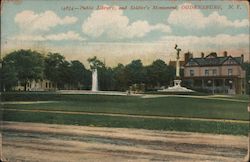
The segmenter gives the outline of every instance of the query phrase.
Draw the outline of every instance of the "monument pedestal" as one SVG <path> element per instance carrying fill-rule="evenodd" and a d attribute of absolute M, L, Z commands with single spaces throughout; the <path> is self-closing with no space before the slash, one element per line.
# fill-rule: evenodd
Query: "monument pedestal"
<path fill-rule="evenodd" d="M 174 86 L 178 86 L 181 87 L 181 80 L 174 80 Z"/>
<path fill-rule="evenodd" d="M 179 55 L 181 50 L 180 48 L 176 48 L 179 46 L 175 45 L 175 48 L 177 52 L 176 59 L 176 79 L 174 81 L 174 86 L 172 87 L 166 88 L 168 89 L 158 90 L 160 92 L 185 92 L 183 93 L 188 92 L 194 92 L 193 90 L 189 89 L 186 88 L 181 86 L 180 73 L 180 60 L 179 62 L 180 57 Z"/>
<path fill-rule="evenodd" d="M 170 87 L 166 88 L 168 89 L 158 90 L 160 92 L 195 92 L 193 90 L 189 89 L 186 88 L 181 86 L 181 80 L 177 80 L 179 79 L 175 80 L 174 81 L 174 86 Z"/>
<path fill-rule="evenodd" d="M 158 92 L 195 92 L 193 90 L 189 89 L 185 88 L 187 87 L 182 87 L 181 84 L 181 80 L 174 80 L 174 86 L 173 87 L 169 87 L 166 89 L 158 90 Z"/>

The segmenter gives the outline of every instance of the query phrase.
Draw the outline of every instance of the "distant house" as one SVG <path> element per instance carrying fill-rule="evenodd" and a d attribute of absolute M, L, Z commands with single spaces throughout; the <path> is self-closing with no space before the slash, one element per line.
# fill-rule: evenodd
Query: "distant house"
<path fill-rule="evenodd" d="M 245 75 L 246 73 L 243 68 L 242 65 L 244 61 L 244 56 L 236 57 L 228 56 L 225 50 L 223 57 L 218 57 L 216 53 L 211 53 L 205 57 L 203 53 L 200 58 L 186 57 L 184 58 L 189 58 L 185 61 L 184 70 L 184 77 L 183 79 L 187 85 L 191 88 L 195 89 L 199 89 L 207 91 L 214 93 L 233 94 L 245 94 L 245 84 L 246 86 Z"/>
<path fill-rule="evenodd" d="M 26 91 L 50 91 L 57 90 L 57 85 L 48 80 L 38 80 L 40 81 L 36 81 L 28 82 L 26 85 Z M 14 91 L 24 91 L 25 88 L 19 81 L 18 84 L 14 87 L 13 88 Z"/>

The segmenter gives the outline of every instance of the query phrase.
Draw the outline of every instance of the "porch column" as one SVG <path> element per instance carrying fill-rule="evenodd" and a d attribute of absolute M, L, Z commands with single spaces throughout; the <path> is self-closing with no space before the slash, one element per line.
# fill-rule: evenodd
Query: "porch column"
<path fill-rule="evenodd" d="M 214 81 L 216 80 L 212 79 L 212 94 L 214 95 L 215 88 L 214 85 L 215 87 Z"/>
<path fill-rule="evenodd" d="M 234 80 L 236 80 L 236 94 L 241 94 L 242 90 L 242 84 L 240 79 L 238 78 Z"/>
<path fill-rule="evenodd" d="M 191 82 L 191 87 L 194 87 L 194 79 L 192 79 Z"/>
<path fill-rule="evenodd" d="M 223 88 L 223 93 L 226 93 L 225 83 L 225 79 L 222 79 L 223 85 L 222 84 Z"/>
<path fill-rule="evenodd" d="M 202 89 L 204 89 L 204 79 L 202 79 Z"/>
<path fill-rule="evenodd" d="M 236 95 L 238 92 L 238 80 L 237 79 L 233 79 L 234 86 L 235 92 Z"/>

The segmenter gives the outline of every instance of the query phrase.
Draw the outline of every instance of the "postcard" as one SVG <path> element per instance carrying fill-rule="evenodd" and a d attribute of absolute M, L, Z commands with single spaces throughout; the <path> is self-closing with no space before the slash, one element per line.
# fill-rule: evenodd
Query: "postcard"
<path fill-rule="evenodd" d="M 86 0 L 1 0 L 1 41 L 0 64 L 0 86 L 1 108 L 0 161 L 9 162 L 75 162 L 160 161 L 188 162 L 199 161 L 218 161 L 222 162 L 235 161 L 250 161 L 250 131 L 249 127 L 250 111 L 250 65 L 249 32 L 249 1 L 239 0 Z"/>

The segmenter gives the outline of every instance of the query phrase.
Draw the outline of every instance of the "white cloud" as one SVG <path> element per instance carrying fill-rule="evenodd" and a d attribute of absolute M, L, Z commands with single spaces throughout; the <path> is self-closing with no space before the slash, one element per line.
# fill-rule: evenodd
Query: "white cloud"
<path fill-rule="evenodd" d="M 234 56 L 239 56 L 244 53 L 245 59 L 250 61 L 249 55 L 250 57 L 249 48 L 249 40 L 247 40 L 247 35 L 238 35 L 234 36 L 226 35 L 219 35 L 215 37 L 204 37 L 188 36 L 184 37 L 176 36 L 169 36 L 164 38 L 159 42 L 150 43 L 142 42 L 133 42 L 127 43 L 119 42 L 105 42 L 99 43 L 95 42 L 91 43 L 85 42 L 75 43 L 71 45 L 57 45 L 47 41 L 40 42 L 38 43 L 34 41 L 29 42 L 25 41 L 13 41 L 11 40 L 7 43 L 2 45 L 1 51 L 3 55 L 17 49 L 30 49 L 37 50 L 43 52 L 57 52 L 63 54 L 67 59 L 72 60 L 79 60 L 83 62 L 86 66 L 86 68 L 90 64 L 86 60 L 91 57 L 96 56 L 103 61 L 105 61 L 108 66 L 115 66 L 119 63 L 127 64 L 131 62 L 131 60 L 137 59 L 141 59 L 144 64 L 151 64 L 153 60 L 160 59 L 164 60 L 168 63 L 169 60 L 175 60 L 176 52 L 174 48 L 176 42 L 182 50 L 181 55 L 183 60 L 183 53 L 189 51 L 193 53 L 195 57 L 200 57 L 200 53 L 203 52 L 207 54 L 213 51 L 221 55 L 224 50 L 228 51 L 228 54 Z M 216 44 L 219 43 L 218 46 L 210 47 L 211 44 Z M 225 41 L 226 42 L 222 47 L 221 45 Z M 239 40 L 243 40 L 240 43 L 239 42 Z M 209 42 L 208 46 L 205 44 Z"/>
<path fill-rule="evenodd" d="M 46 37 L 47 40 L 57 40 L 55 41 L 64 40 L 84 40 L 79 34 L 72 31 L 68 31 L 67 33 L 54 34 L 48 35 Z"/>
<path fill-rule="evenodd" d="M 168 23 L 172 25 L 182 26 L 183 27 L 189 29 L 195 28 L 202 29 L 208 27 L 214 26 L 227 27 L 233 27 L 237 28 L 244 27 L 248 27 L 249 25 L 249 20 L 247 19 L 237 20 L 233 21 L 229 20 L 226 16 L 221 15 L 216 11 L 212 12 L 210 15 L 206 16 L 198 9 L 185 9 L 186 7 L 190 7 L 195 6 L 189 3 L 184 3 L 178 7 L 178 10 L 173 10 L 170 14 L 168 18 Z"/>
<path fill-rule="evenodd" d="M 169 60 L 176 60 L 176 51 L 173 46 L 177 43 L 182 50 L 181 55 L 183 60 L 183 53 L 188 51 L 193 52 L 195 57 L 200 55 L 201 51 L 207 54 L 211 52 L 217 52 L 220 56 L 224 50 L 228 51 L 228 54 L 234 56 L 239 56 L 244 53 L 246 60 L 249 60 L 249 44 L 248 35 L 239 34 L 241 35 L 218 35 L 214 37 L 203 37 L 189 36 L 185 37 L 179 36 L 167 36 L 159 42 L 133 42 L 127 43 L 119 42 L 121 43 L 116 42 L 88 43 L 74 46 L 56 47 L 56 52 L 57 50 L 64 54 L 66 58 L 71 59 L 75 59 L 80 60 L 88 65 L 87 59 L 90 57 L 96 56 L 100 59 L 105 61 L 109 66 L 114 66 L 118 63 L 128 64 L 132 60 L 137 59 L 141 59 L 144 64 L 151 64 L 153 60 L 160 59 L 164 60 L 168 63 Z M 50 48 L 54 50 L 54 47 Z"/>
<path fill-rule="evenodd" d="M 207 25 L 215 25 L 217 24 L 223 27 L 233 27 L 237 28 L 250 26 L 249 25 L 249 21 L 248 19 L 238 20 L 233 21 L 227 20 L 229 19 L 225 16 L 220 16 L 218 12 L 214 12 L 211 14 L 206 18 L 204 19 L 207 21 Z"/>
<path fill-rule="evenodd" d="M 53 41 L 70 40 L 77 40 L 82 41 L 85 39 L 83 38 L 77 33 L 73 31 L 69 31 L 65 33 L 54 34 L 44 35 L 38 35 L 26 34 L 22 34 L 17 36 L 11 37 L 11 40 L 26 41 L 48 41 L 46 40 Z"/>
<path fill-rule="evenodd" d="M 196 50 L 199 49 L 199 50 L 214 49 L 216 50 L 221 49 L 228 50 L 226 49 L 248 48 L 249 42 L 249 35 L 247 34 L 232 35 L 222 34 L 218 34 L 220 35 L 212 36 L 200 36 L 202 37 L 194 36 L 168 36 L 162 37 L 161 41 L 160 42 L 167 44 L 171 47 L 175 46 L 174 45 L 174 44 L 178 44 L 181 48 L 186 49 Z"/>
<path fill-rule="evenodd" d="M 46 11 L 42 13 L 37 14 L 32 11 L 28 10 L 26 10 L 19 13 L 15 16 L 15 23 L 17 23 L 23 32 L 24 31 L 29 32 L 33 32 L 37 30 L 42 31 L 49 31 L 49 29 L 58 25 L 72 24 L 76 22 L 78 19 L 75 17 L 71 17 L 67 16 L 63 18 L 60 18 L 57 14 L 52 11 Z"/>
<path fill-rule="evenodd" d="M 146 21 L 139 20 L 131 23 L 130 24 L 129 19 L 127 16 L 123 15 L 123 11 L 119 10 L 117 6 L 113 6 L 114 10 L 97 10 L 92 12 L 92 13 L 83 24 L 82 27 L 82 31 L 86 34 L 93 37 L 98 37 L 104 35 L 110 38 L 116 39 L 142 37 L 146 35 L 148 33 L 152 31 L 157 30 L 168 33 L 171 32 L 171 28 L 169 26 L 162 24 L 151 25 Z M 107 7 L 109 6 L 105 5 L 103 6 Z"/>

